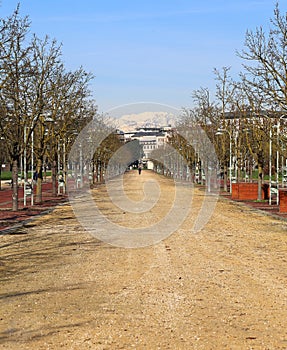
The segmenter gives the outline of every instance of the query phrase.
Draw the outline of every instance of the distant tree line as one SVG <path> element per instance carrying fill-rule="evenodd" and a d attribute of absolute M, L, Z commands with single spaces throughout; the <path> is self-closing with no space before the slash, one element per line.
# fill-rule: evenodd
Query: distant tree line
<path fill-rule="evenodd" d="M 94 77 L 92 73 L 87 72 L 82 66 L 75 70 L 67 70 L 62 59 L 62 45 L 47 36 L 40 38 L 35 34 L 30 33 L 31 25 L 29 17 L 20 15 L 19 4 L 10 17 L 0 19 L 0 110 L 1 162 L 10 161 L 12 170 L 13 204 L 13 210 L 18 210 L 18 179 L 19 167 L 23 165 L 23 155 L 26 160 L 24 172 L 28 172 L 28 165 L 34 164 L 33 171 L 37 171 L 37 185 L 35 202 L 42 202 L 42 192 L 43 170 L 46 164 L 50 164 L 52 175 L 53 191 L 56 195 L 57 174 L 61 171 L 66 177 L 67 165 L 67 155 L 75 139 L 84 126 L 96 118 L 100 118 L 97 114 L 97 107 L 93 98 L 89 85 Z M 97 165 L 104 162 L 99 158 L 99 151 L 96 159 Z M 106 162 L 106 152 L 104 156 Z M 33 160 L 30 155 L 34 155 Z"/>
<path fill-rule="evenodd" d="M 203 128 L 214 145 L 221 165 L 224 179 L 224 187 L 227 191 L 228 168 L 232 167 L 232 174 L 237 180 L 241 179 L 255 167 L 258 171 L 258 198 L 261 199 L 261 187 L 264 174 L 286 168 L 285 163 L 287 155 L 286 147 L 287 105 L 287 13 L 281 14 L 277 3 L 274 10 L 274 15 L 270 21 L 270 29 L 266 33 L 262 27 L 246 31 L 244 50 L 237 52 L 238 57 L 243 60 L 243 69 L 237 81 L 231 76 L 231 67 L 224 67 L 220 69 L 213 69 L 216 83 L 215 97 L 211 99 L 211 92 L 209 88 L 201 87 L 192 93 L 194 107 L 184 109 L 178 127 L 185 127 L 198 124 Z M 195 164 L 195 152 L 189 152 L 190 145 L 183 144 L 180 151 L 185 158 L 187 154 L 192 156 L 189 164 Z"/>

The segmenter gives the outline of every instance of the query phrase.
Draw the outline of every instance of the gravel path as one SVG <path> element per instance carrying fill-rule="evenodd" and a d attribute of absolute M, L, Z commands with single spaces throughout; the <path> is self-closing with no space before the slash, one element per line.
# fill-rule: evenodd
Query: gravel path
<path fill-rule="evenodd" d="M 0 349 L 56 349 L 205 349 L 287 349 L 287 227 L 285 222 L 256 212 L 250 208 L 223 199 L 219 199 L 211 219 L 199 233 L 193 233 L 192 228 L 200 209 L 204 194 L 198 187 L 192 193 L 192 211 L 178 230 L 160 243 L 146 247 L 129 249 L 117 247 L 101 242 L 84 230 L 76 219 L 69 205 L 59 207 L 51 214 L 38 218 L 13 234 L 1 236 L 0 339 Z M 128 213 L 114 207 L 107 199 L 107 194 L 104 185 L 94 190 L 94 195 L 99 207 L 113 221 L 131 228 L 141 225 L 147 227 L 167 214 L 167 204 L 172 204 L 174 197 L 174 185 L 172 181 L 146 171 L 139 176 L 134 172 L 126 174 L 124 183 L 126 194 L 136 201 L 143 198 L 143 182 L 156 178 L 161 192 L 159 203 L 147 213 L 137 214 Z M 190 196 L 188 187 L 183 190 Z"/>

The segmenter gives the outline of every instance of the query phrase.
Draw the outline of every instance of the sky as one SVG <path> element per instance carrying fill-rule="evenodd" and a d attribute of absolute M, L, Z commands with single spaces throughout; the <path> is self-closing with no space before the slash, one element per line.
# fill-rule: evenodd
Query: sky
<path fill-rule="evenodd" d="M 63 59 L 68 70 L 81 67 L 94 74 L 95 78 L 91 84 L 92 93 L 100 112 L 105 112 L 120 105 L 141 102 L 152 102 L 182 108 L 193 107 L 192 92 L 203 87 L 214 91 L 216 82 L 213 70 L 231 66 L 230 73 L 236 78 L 242 67 L 243 61 L 237 56 L 236 51 L 241 51 L 244 46 L 246 30 L 254 30 L 260 26 L 268 30 L 275 6 L 275 1 L 271 0 L 144 0 L 51 0 L 47 1 L 33 0 L 21 0 L 20 5 L 20 16 L 28 15 L 31 21 L 31 31 L 41 37 L 47 35 L 62 44 Z M 13 0 L 0 0 L 0 13 L 2 18 L 12 14 L 19 1 Z M 287 12 L 287 4 L 281 0 L 279 7 L 282 13 Z"/>

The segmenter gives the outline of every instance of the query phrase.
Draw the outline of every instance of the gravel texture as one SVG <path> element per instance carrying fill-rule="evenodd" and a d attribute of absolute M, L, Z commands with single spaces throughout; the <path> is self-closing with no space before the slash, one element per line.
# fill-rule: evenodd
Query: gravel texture
<path fill-rule="evenodd" d="M 209 222 L 196 234 L 192 229 L 202 205 L 204 191 L 195 187 L 192 194 L 192 207 L 189 215 L 178 230 L 159 243 L 148 247 L 128 249 L 103 243 L 83 229 L 77 220 L 69 204 L 58 207 L 51 213 L 37 218 L 10 234 L 1 236 L 0 283 L 0 349 L 30 350 L 63 349 L 204 349 L 265 349 L 272 350 L 287 349 L 286 321 L 287 317 L 287 229 L 286 222 L 256 211 L 252 208 L 220 198 Z M 143 182 L 152 179 L 157 180 L 161 191 L 161 200 L 147 213 L 136 214 L 124 212 L 108 201 L 105 185 L 92 191 L 102 213 L 115 223 L 132 228 L 140 225 L 147 228 L 168 213 L 165 203 L 172 205 L 174 194 L 174 185 L 172 181 L 144 170 L 140 176 L 135 172 L 126 173 L 124 183 L 126 194 L 133 200 L 143 199 Z M 210 196 L 211 201 L 215 200 L 214 196 Z"/>

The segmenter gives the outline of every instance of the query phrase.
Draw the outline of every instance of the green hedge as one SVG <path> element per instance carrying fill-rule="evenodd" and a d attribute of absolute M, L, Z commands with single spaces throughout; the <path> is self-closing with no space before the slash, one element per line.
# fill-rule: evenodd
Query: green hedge
<path fill-rule="evenodd" d="M 12 172 L 10 171 L 2 171 L 1 174 L 1 180 L 11 180 L 12 178 Z M 51 176 L 51 171 L 47 171 L 46 174 L 46 176 Z M 28 177 L 31 178 L 31 172 L 28 172 Z M 19 172 L 18 177 L 21 177 L 21 173 L 20 174 Z M 22 179 L 24 176 L 24 174 L 22 174 Z"/>

